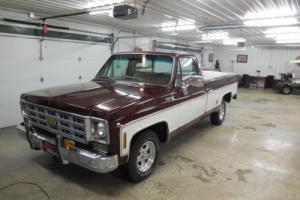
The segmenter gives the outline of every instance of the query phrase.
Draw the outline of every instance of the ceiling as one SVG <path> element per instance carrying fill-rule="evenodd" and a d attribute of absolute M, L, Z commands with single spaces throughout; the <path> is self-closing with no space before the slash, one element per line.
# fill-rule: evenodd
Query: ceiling
<path fill-rule="evenodd" d="M 300 7 L 300 0 L 149 0 L 144 14 L 133 20 L 121 20 L 103 15 L 84 15 L 69 17 L 69 19 L 88 22 L 97 25 L 103 25 L 113 27 L 120 30 L 130 32 L 135 31 L 139 33 L 151 36 L 157 36 L 176 39 L 181 41 L 190 42 L 200 40 L 200 33 L 196 30 L 177 32 L 177 36 L 169 32 L 162 32 L 161 27 L 162 23 L 171 21 L 180 18 L 194 21 L 197 27 L 219 26 L 230 25 L 234 25 L 229 30 L 225 29 L 231 37 L 239 37 L 246 38 L 249 45 L 275 44 L 272 39 L 264 37 L 263 32 L 266 28 L 242 27 L 234 26 L 237 25 L 243 25 L 243 20 L 248 11 L 256 12 L 270 9 L 286 7 L 290 8 L 296 12 L 295 16 L 299 21 Z M 34 12 L 38 15 L 45 16 L 57 15 L 71 13 L 86 9 L 92 5 L 96 5 L 103 0 L 39 0 L 0 0 L 0 7 L 4 8 L 21 10 L 24 12 Z M 136 0 L 137 4 L 141 7 L 145 2 L 142 0 Z"/>

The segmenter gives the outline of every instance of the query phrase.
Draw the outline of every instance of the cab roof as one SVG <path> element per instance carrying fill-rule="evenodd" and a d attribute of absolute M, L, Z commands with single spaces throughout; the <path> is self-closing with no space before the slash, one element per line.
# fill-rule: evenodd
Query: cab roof
<path fill-rule="evenodd" d="M 114 53 L 114 55 L 123 54 L 142 54 L 157 55 L 163 55 L 175 57 L 182 55 L 192 55 L 194 54 L 182 53 L 172 52 L 168 52 L 152 51 L 145 51 L 141 52 L 124 52 Z"/>

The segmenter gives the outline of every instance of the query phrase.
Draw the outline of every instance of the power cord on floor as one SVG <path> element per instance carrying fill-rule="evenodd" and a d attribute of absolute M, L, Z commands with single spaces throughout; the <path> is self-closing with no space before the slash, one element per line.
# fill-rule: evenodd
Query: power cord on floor
<path fill-rule="evenodd" d="M 21 182 L 16 182 L 5 186 L 0 188 L 0 191 L 16 185 L 21 184 L 32 185 L 38 187 L 41 191 L 47 198 L 48 200 L 52 200 L 51 199 L 49 195 L 39 184 L 30 182 L 26 182 L 20 181 Z"/>

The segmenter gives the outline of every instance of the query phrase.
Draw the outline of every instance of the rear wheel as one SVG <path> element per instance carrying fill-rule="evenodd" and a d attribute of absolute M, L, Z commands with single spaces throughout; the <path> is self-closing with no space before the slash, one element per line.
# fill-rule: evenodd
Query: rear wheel
<path fill-rule="evenodd" d="M 156 166 L 158 158 L 159 152 L 159 139 L 156 133 L 150 130 L 146 130 L 136 137 L 132 143 L 129 160 L 127 164 L 127 169 L 129 177 L 133 182 L 138 182 L 143 180 L 150 176 L 151 174 L 154 170 Z"/>
<path fill-rule="evenodd" d="M 224 99 L 223 99 L 221 104 L 219 108 L 216 112 L 214 112 L 210 115 L 211 123 L 214 125 L 221 125 L 223 122 L 225 118 L 226 112 L 226 103 Z"/>
<path fill-rule="evenodd" d="M 290 94 L 291 94 L 292 90 L 292 88 L 290 86 L 286 85 L 284 87 L 283 85 L 281 92 L 282 90 L 282 93 L 287 95 Z"/>

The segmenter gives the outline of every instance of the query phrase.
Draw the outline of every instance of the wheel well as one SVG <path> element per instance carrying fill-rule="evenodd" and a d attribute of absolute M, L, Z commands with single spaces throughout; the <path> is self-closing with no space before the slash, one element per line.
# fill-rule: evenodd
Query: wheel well
<path fill-rule="evenodd" d="M 169 131 L 167 122 L 159 122 L 144 129 L 135 134 L 133 138 L 131 139 L 133 140 L 141 133 L 146 130 L 151 130 L 155 132 L 158 136 L 160 141 L 163 142 L 167 142 L 168 138 L 168 135 Z"/>
<path fill-rule="evenodd" d="M 283 85 L 282 88 L 283 89 L 285 87 L 289 87 L 292 91 L 293 87 L 291 85 L 285 84 L 287 85 Z"/>
<path fill-rule="evenodd" d="M 223 98 L 225 101 L 229 103 L 230 102 L 231 102 L 232 95 L 231 92 L 226 94 L 225 94 Z"/>

